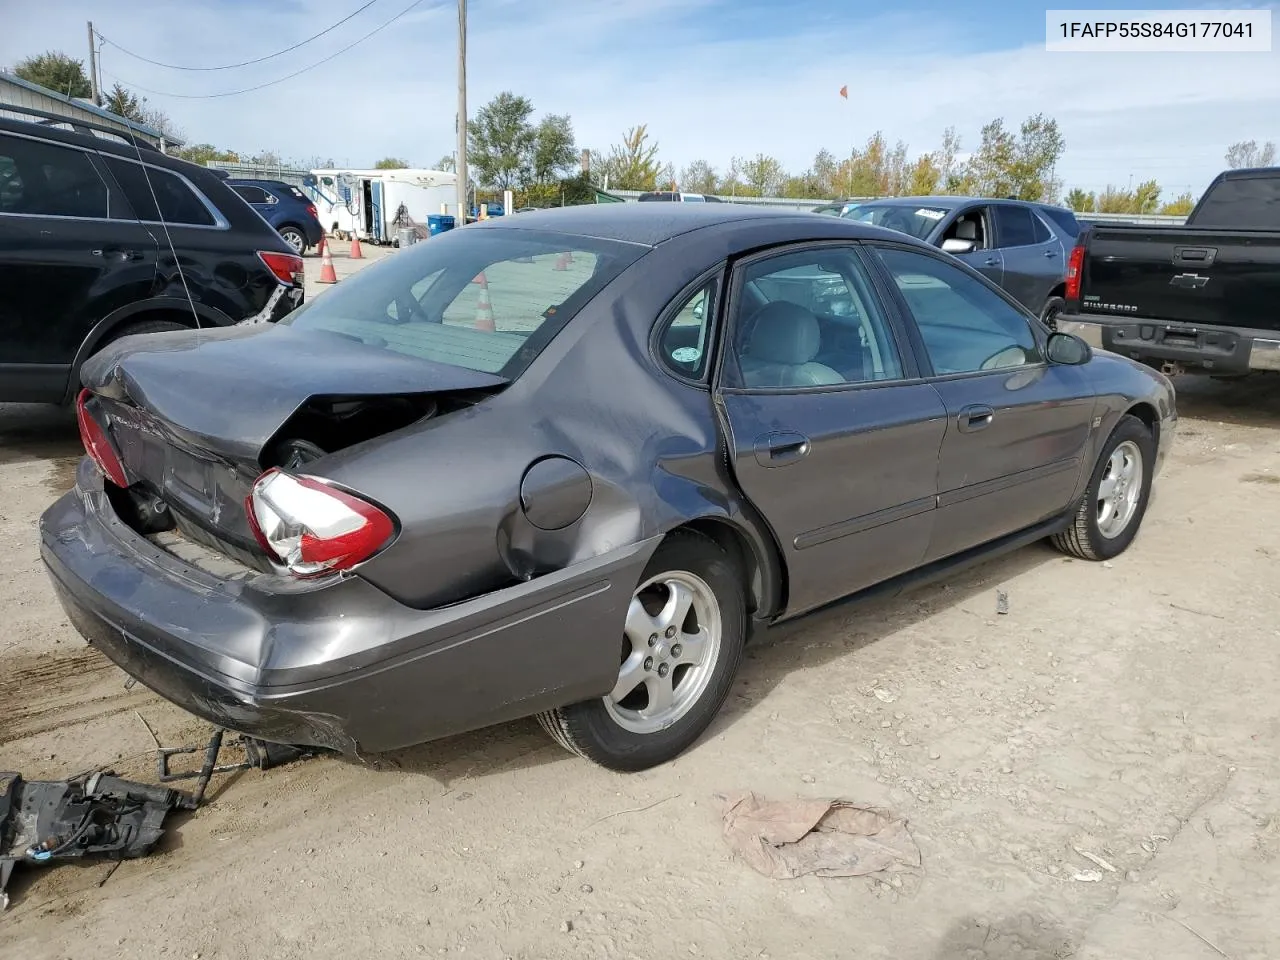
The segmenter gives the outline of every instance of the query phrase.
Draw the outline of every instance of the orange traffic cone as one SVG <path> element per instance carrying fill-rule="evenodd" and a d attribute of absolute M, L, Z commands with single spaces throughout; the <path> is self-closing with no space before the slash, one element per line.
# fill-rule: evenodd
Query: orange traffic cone
<path fill-rule="evenodd" d="M 480 287 L 476 316 L 474 325 L 475 329 L 491 332 L 496 330 L 489 294 L 487 282 L 483 282 Z"/>
<path fill-rule="evenodd" d="M 567 263 L 566 254 L 562 253 L 558 255 L 553 268 L 556 271 L 567 271 Z"/>
<path fill-rule="evenodd" d="M 475 276 L 471 282 L 474 284 L 479 284 L 487 289 L 487 280 L 483 271 Z"/>
<path fill-rule="evenodd" d="M 330 252 L 327 243 L 322 243 L 322 265 L 320 275 L 318 279 L 319 283 L 331 284 L 337 282 L 337 278 Z"/>
<path fill-rule="evenodd" d="M 353 231 L 352 236 L 352 241 L 350 251 L 350 259 L 361 259 L 363 256 L 358 234 Z"/>

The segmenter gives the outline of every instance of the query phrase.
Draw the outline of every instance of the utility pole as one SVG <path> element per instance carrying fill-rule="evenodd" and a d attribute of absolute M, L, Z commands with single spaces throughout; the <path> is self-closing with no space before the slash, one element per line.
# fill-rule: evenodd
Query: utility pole
<path fill-rule="evenodd" d="M 458 0 L 458 54 L 457 131 L 457 156 L 455 166 L 455 172 L 457 183 L 458 217 L 457 226 L 465 225 L 468 206 L 467 138 L 466 73 L 466 0 Z"/>
<path fill-rule="evenodd" d="M 91 20 L 87 23 L 89 47 L 89 69 L 92 93 L 92 100 L 95 106 L 101 106 L 102 102 L 99 78 L 95 34 Z"/>

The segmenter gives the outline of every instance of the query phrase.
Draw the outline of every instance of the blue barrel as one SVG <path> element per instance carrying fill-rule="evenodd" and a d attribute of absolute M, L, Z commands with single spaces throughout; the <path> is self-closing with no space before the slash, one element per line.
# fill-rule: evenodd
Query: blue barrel
<path fill-rule="evenodd" d="M 455 218 L 450 215 L 427 215 L 427 222 L 428 230 L 430 236 L 435 236 L 446 231 L 453 229 L 455 226 Z"/>

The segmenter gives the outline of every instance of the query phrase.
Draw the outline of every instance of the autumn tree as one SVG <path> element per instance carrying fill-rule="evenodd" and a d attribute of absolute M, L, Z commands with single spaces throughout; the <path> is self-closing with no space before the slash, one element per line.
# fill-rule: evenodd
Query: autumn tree
<path fill-rule="evenodd" d="M 929 153 L 919 157 L 910 168 L 904 193 L 915 196 L 927 196 L 936 194 L 943 180 L 942 172 L 933 154 Z"/>
<path fill-rule="evenodd" d="M 786 178 L 786 174 L 780 161 L 773 157 L 759 153 L 755 158 L 744 161 L 742 165 L 742 172 L 744 179 L 754 195 L 764 197 L 777 196 L 782 185 Z"/>
<path fill-rule="evenodd" d="M 206 166 L 211 162 L 216 161 L 236 163 L 240 161 L 240 155 L 234 151 L 220 149 L 211 144 L 205 143 L 188 145 L 175 152 L 180 159 Z M 315 164 L 316 168 L 320 168 L 321 164 Z"/>
<path fill-rule="evenodd" d="M 1276 159 L 1276 143 L 1268 141 L 1260 145 L 1254 140 L 1236 142 L 1227 148 L 1225 158 L 1227 167 L 1233 169 L 1270 166 L 1274 164 Z"/>
<path fill-rule="evenodd" d="M 719 186 L 715 168 L 704 160 L 696 160 L 685 167 L 680 174 L 680 185 L 683 190 L 706 194 L 716 194 Z"/>
<path fill-rule="evenodd" d="M 1019 199 L 1030 201 L 1053 201 L 1061 189 L 1061 182 L 1056 179 L 1055 168 L 1065 149 L 1065 141 L 1055 120 L 1037 114 L 1028 118 L 1021 124 L 1009 172 L 1012 185 L 1012 194 Z"/>
<path fill-rule="evenodd" d="M 1133 191 L 1132 209 L 1128 212 L 1143 214 L 1153 213 L 1158 209 L 1160 196 L 1162 191 L 1158 183 L 1153 178 L 1140 183 Z"/>
<path fill-rule="evenodd" d="M 83 62 L 58 51 L 50 51 L 36 56 L 30 57 L 18 63 L 13 72 L 16 76 L 66 96 L 83 99 L 92 97 L 92 85 L 85 71 Z"/>
<path fill-rule="evenodd" d="M 1195 205 L 1195 197 L 1189 192 L 1184 192 L 1172 201 L 1165 204 L 1160 208 L 1159 214 L 1169 216 L 1188 216 Z"/>

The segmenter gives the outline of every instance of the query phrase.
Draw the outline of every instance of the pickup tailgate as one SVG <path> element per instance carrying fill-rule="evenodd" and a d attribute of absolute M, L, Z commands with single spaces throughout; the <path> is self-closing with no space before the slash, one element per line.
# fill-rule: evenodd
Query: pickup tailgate
<path fill-rule="evenodd" d="M 1087 234 L 1080 304 L 1081 312 L 1196 326 L 1223 326 L 1280 331 L 1280 231 L 1229 231 L 1183 227 L 1113 226 L 1096 225 Z"/>

